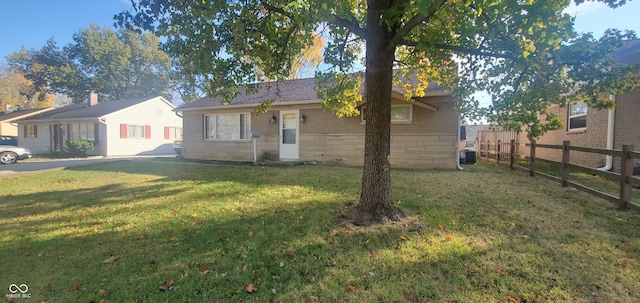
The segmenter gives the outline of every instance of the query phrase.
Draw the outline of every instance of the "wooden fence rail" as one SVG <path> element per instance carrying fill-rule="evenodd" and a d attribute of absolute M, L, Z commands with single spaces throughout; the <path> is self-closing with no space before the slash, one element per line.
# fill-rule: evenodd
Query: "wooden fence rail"
<path fill-rule="evenodd" d="M 488 141 L 478 143 L 478 157 L 490 161 L 494 160 L 500 165 L 502 160 L 508 157 L 510 169 L 528 170 L 530 176 L 541 176 L 559 182 L 563 187 L 570 186 L 617 204 L 619 209 L 632 209 L 640 212 L 640 205 L 632 200 L 632 186 L 640 186 L 640 178 L 633 176 L 634 159 L 640 159 L 640 152 L 636 152 L 633 145 L 623 145 L 622 150 L 613 150 L 572 146 L 569 141 L 563 141 L 563 145 L 538 144 L 533 139 L 530 144 L 524 144 L 530 148 L 529 163 L 528 168 L 515 164 L 517 143 L 513 140 L 507 143 L 498 140 L 494 143 Z M 599 170 L 570 163 L 571 151 L 601 154 L 619 157 L 621 162 L 620 173 Z M 613 195 L 578 183 L 569 179 L 571 169 L 582 171 L 599 176 L 619 183 L 619 195 Z M 548 162 L 557 163 L 560 167 L 560 177 L 549 175 L 536 170 L 536 160 L 541 160 Z M 562 150 L 562 161 L 560 162 L 536 158 L 536 150 L 539 148 Z"/>

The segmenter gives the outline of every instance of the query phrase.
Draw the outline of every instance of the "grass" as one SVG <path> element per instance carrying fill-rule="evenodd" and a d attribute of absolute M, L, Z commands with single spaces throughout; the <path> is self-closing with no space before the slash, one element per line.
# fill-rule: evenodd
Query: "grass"
<path fill-rule="evenodd" d="M 345 203 L 358 201 L 361 168 L 331 166 L 298 166 L 283 168 L 264 168 L 245 166 L 219 166 L 153 161 L 123 161 L 0 180 L 0 286 L 6 293 L 10 284 L 26 284 L 33 302 L 485 302 L 640 302 L 640 217 L 637 213 L 615 211 L 609 204 L 551 182 L 482 161 L 461 171 L 392 170 L 395 201 L 413 216 L 406 222 L 364 228 L 342 223 L 337 219 Z"/>

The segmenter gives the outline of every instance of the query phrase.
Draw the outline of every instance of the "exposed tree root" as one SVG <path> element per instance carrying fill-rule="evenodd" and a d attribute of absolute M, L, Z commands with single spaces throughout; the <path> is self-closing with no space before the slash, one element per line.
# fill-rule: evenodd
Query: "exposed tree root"
<path fill-rule="evenodd" d="M 392 223 L 401 223 L 412 220 L 412 218 L 406 214 L 404 210 L 396 206 L 386 214 L 372 214 L 363 210 L 354 202 L 347 202 L 344 207 L 336 212 L 336 218 L 339 224 L 351 224 L 364 227 L 376 225 L 382 225 Z"/>

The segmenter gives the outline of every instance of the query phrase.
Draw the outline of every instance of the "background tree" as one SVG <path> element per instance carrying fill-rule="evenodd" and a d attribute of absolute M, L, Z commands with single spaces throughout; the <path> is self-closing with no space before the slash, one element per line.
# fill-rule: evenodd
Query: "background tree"
<path fill-rule="evenodd" d="M 21 72 L 6 67 L 0 68 L 0 107 L 4 108 L 5 104 L 11 105 L 12 109 L 22 109 L 43 108 L 51 106 L 55 98 L 55 95 L 43 94 L 41 99 L 37 90 L 31 81 L 27 80 Z"/>
<path fill-rule="evenodd" d="M 365 54 L 365 97 L 367 102 L 364 163 L 361 194 L 357 209 L 358 222 L 402 219 L 402 211 L 393 203 L 389 161 L 391 92 L 395 68 L 413 70 L 420 84 L 403 83 L 408 95 L 421 95 L 430 81 L 440 82 L 462 98 L 459 107 L 462 112 L 475 112 L 477 101 L 471 97 L 474 92 L 485 90 L 492 95 L 495 113 L 514 111 L 521 104 L 543 100 L 563 101 L 556 95 L 560 91 L 596 91 L 588 87 L 605 85 L 617 81 L 571 85 L 570 74 L 582 72 L 556 57 L 563 53 L 576 54 L 589 51 L 573 28 L 573 19 L 562 11 L 570 4 L 569 0 L 532 0 L 526 1 L 504 0 L 339 0 L 273 1 L 253 0 L 231 1 L 173 0 L 132 0 L 133 12 L 124 12 L 116 16 L 119 24 L 125 26 L 132 24 L 166 37 L 165 47 L 172 53 L 193 64 L 208 81 L 208 94 L 224 96 L 229 101 L 237 94 L 237 85 L 257 81 L 255 65 L 270 79 L 286 79 L 297 55 L 313 43 L 313 32 L 319 29 L 329 40 L 324 53 L 326 63 L 333 67 L 329 72 L 316 74 L 319 81 L 317 89 L 325 107 L 341 115 L 355 115 L 362 75 L 352 71 L 363 49 Z M 594 55 L 587 61 L 595 64 L 612 79 L 623 79 L 622 71 L 609 67 L 600 55 Z M 603 0 L 614 8 L 626 0 Z M 541 89 L 547 85 L 558 85 L 555 89 Z M 395 80 L 408 79 L 405 74 Z"/>
<path fill-rule="evenodd" d="M 163 95 L 170 100 L 171 96 L 170 62 L 167 54 L 162 51 L 157 37 L 149 33 L 141 34 L 134 31 L 123 30 L 116 32 L 108 28 L 102 28 L 92 24 L 89 28 L 81 30 L 74 35 L 74 42 L 60 49 L 52 38 L 41 50 L 22 50 L 7 57 L 8 65 L 24 74 L 26 78 L 32 82 L 39 95 L 55 93 L 60 93 L 68 96 L 76 103 L 85 102 L 88 91 L 98 92 L 101 101 Z"/>

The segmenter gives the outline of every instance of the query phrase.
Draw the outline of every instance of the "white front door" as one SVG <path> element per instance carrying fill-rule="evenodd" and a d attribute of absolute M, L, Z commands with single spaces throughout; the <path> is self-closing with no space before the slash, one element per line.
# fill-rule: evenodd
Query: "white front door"
<path fill-rule="evenodd" d="M 280 153 L 279 158 L 282 160 L 295 160 L 299 158 L 299 110 L 288 110 L 286 111 L 280 111 L 280 133 Z"/>

